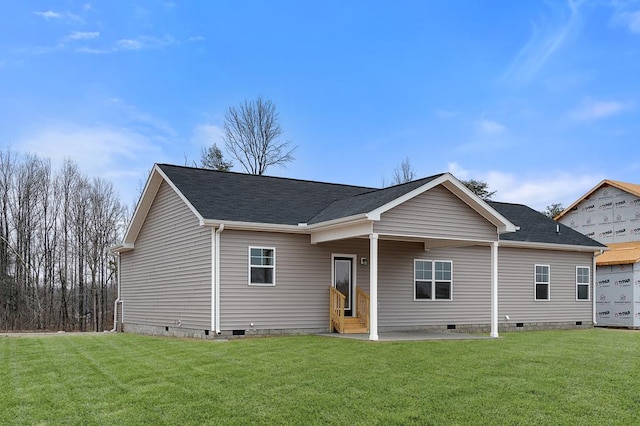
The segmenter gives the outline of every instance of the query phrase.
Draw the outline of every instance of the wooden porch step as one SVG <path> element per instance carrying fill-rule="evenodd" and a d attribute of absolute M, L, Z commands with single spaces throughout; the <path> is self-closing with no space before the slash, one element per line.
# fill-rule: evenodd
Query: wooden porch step
<path fill-rule="evenodd" d="M 350 317 L 346 318 L 345 317 L 344 332 L 346 334 L 352 334 L 367 333 L 368 329 L 362 323 L 359 318 L 355 317 Z"/>

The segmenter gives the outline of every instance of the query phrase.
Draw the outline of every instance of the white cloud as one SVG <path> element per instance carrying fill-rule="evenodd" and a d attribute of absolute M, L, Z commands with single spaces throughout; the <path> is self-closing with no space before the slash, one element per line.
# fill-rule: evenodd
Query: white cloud
<path fill-rule="evenodd" d="M 174 128 L 167 122 L 151 114 L 141 110 L 135 106 L 128 103 L 121 99 L 116 97 L 109 98 L 109 103 L 117 108 L 117 109 L 122 115 L 126 122 L 131 126 L 142 127 L 148 131 L 144 133 L 150 133 L 154 134 L 156 139 L 173 138 L 179 136 L 178 135 Z"/>
<path fill-rule="evenodd" d="M 564 15 L 560 17 L 561 23 L 548 23 L 544 21 L 538 23 L 532 22 L 532 35 L 524 46 L 520 49 L 501 78 L 510 83 L 520 85 L 527 84 L 534 78 L 547 62 L 563 45 L 572 33 L 576 31 L 579 25 L 579 2 L 567 0 L 568 14 L 566 18 L 567 10 L 556 11 L 557 14 Z M 555 4 L 549 3 L 550 7 Z"/>
<path fill-rule="evenodd" d="M 36 15 L 45 18 L 46 20 L 53 19 L 57 19 L 62 18 L 63 15 L 59 13 L 49 10 L 48 11 L 44 11 L 40 12 L 41 11 L 32 12 Z"/>
<path fill-rule="evenodd" d="M 166 35 L 162 37 L 148 36 L 140 36 L 134 39 L 121 39 L 117 41 L 114 47 L 114 51 L 123 50 L 131 50 L 154 49 L 161 49 L 171 45 L 176 44 L 176 40 L 171 36 Z"/>
<path fill-rule="evenodd" d="M 461 180 L 468 180 L 469 178 L 469 171 L 465 169 L 459 164 L 456 162 L 452 162 L 447 164 L 448 168 L 447 171 L 451 173 L 457 178 Z"/>
<path fill-rule="evenodd" d="M 576 200 L 604 178 L 601 174 L 579 174 L 563 172 L 547 172 L 536 175 L 522 176 L 495 170 L 484 172 L 467 170 L 457 163 L 448 163 L 448 169 L 453 175 L 462 180 L 475 179 L 487 182 L 490 190 L 497 191 L 493 198 L 497 201 L 524 204 L 539 211 L 545 210 L 548 205 L 559 202 L 566 207 Z"/>
<path fill-rule="evenodd" d="M 142 44 L 140 41 L 132 39 L 121 39 L 116 42 L 116 47 L 117 49 L 128 50 L 137 50 L 142 48 Z"/>
<path fill-rule="evenodd" d="M 68 40 L 85 40 L 94 39 L 100 36 L 100 32 L 87 32 L 73 31 L 73 32 L 66 36 L 65 39 Z"/>
<path fill-rule="evenodd" d="M 441 109 L 436 109 L 434 112 L 435 116 L 440 119 L 448 119 L 453 118 L 459 115 L 457 111 Z"/>
<path fill-rule="evenodd" d="M 205 37 L 201 36 L 192 36 L 187 39 L 190 42 L 195 42 L 204 41 L 205 39 Z"/>
<path fill-rule="evenodd" d="M 613 22 L 619 25 L 626 27 L 627 30 L 633 33 L 640 34 L 640 10 L 620 10 L 615 14 L 613 18 Z"/>
<path fill-rule="evenodd" d="M 165 161 L 165 157 L 160 147 L 152 136 L 121 127 L 103 126 L 90 126 L 62 125 L 58 124 L 37 130 L 17 143 L 19 149 L 50 159 L 54 168 L 58 168 L 67 157 L 75 161 L 83 172 L 90 176 L 98 176 L 111 180 L 126 202 L 136 198 L 136 187 L 141 179 L 145 179 L 148 170 L 154 162 Z"/>
<path fill-rule="evenodd" d="M 627 22 L 629 30 L 635 33 L 640 33 L 640 11 L 636 11 L 634 12 L 629 14 Z"/>
<path fill-rule="evenodd" d="M 51 10 L 45 11 L 37 11 L 32 13 L 43 18 L 47 20 L 54 19 L 63 19 L 67 21 L 83 22 L 82 18 L 79 16 L 69 12 L 65 12 L 61 13 L 59 12 L 55 12 Z"/>
<path fill-rule="evenodd" d="M 525 204 L 537 210 L 543 210 L 549 205 L 560 202 L 566 207 L 577 199 L 605 177 L 598 174 L 575 174 L 563 172 L 553 172 L 538 176 L 520 178 L 515 175 L 494 171 L 487 174 L 487 181 L 493 190 L 497 190 L 496 199 L 501 201 Z"/>
<path fill-rule="evenodd" d="M 111 49 L 90 48 L 86 47 L 80 47 L 74 49 L 74 52 L 79 53 L 97 54 L 101 54 L 112 53 Z"/>
<path fill-rule="evenodd" d="M 503 133 L 507 128 L 503 125 L 494 121 L 488 120 L 480 120 L 477 124 L 477 128 L 480 133 L 487 135 L 498 135 Z"/>
<path fill-rule="evenodd" d="M 207 147 L 215 143 L 216 143 L 219 148 L 224 149 L 224 145 L 223 138 L 224 133 L 223 129 L 217 126 L 208 124 L 202 124 L 195 127 L 191 139 L 191 143 L 198 147 Z"/>
<path fill-rule="evenodd" d="M 570 117 L 576 120 L 583 121 L 590 121 L 608 117 L 618 114 L 631 107 L 630 105 L 624 102 L 616 101 L 606 101 L 586 100 L 582 105 L 569 113 Z"/>

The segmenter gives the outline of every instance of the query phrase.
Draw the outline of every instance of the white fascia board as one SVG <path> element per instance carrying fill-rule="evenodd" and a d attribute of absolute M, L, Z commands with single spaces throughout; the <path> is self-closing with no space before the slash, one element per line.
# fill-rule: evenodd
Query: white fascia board
<path fill-rule="evenodd" d="M 199 220 L 201 224 L 203 219 L 199 213 L 160 168 L 156 163 L 151 172 L 139 201 L 136 207 L 133 217 L 125 234 L 124 243 L 133 245 L 147 216 L 153 202 L 157 194 L 159 188 L 163 180 L 168 184 Z"/>
<path fill-rule="evenodd" d="M 367 216 L 372 220 L 380 220 L 381 214 L 423 193 L 441 184 L 491 223 L 497 227 L 497 233 L 515 232 L 518 228 L 511 222 L 471 191 L 453 176 L 448 172 L 437 178 L 370 212 Z"/>
<path fill-rule="evenodd" d="M 479 197 L 457 179 L 448 173 L 447 174 L 451 178 L 442 184 L 450 191 L 486 219 L 497 227 L 499 234 L 518 231 L 518 227 L 492 207 L 485 201 Z"/>
<path fill-rule="evenodd" d="M 305 234 L 309 234 L 317 230 L 325 230 L 340 227 L 348 226 L 357 221 L 367 220 L 367 214 L 361 214 L 342 218 L 310 225 L 304 223 L 300 223 L 296 225 L 277 224 L 254 222 L 233 221 L 216 219 L 204 219 L 200 220 L 200 226 L 218 227 L 221 223 L 225 225 L 225 229 L 250 230 L 279 232 Z"/>
<path fill-rule="evenodd" d="M 121 243 L 116 245 L 109 248 L 109 252 L 112 253 L 122 253 L 133 250 L 134 248 L 134 244 L 130 243 Z"/>
<path fill-rule="evenodd" d="M 386 204 L 375 209 L 368 213 L 368 217 L 373 220 L 380 220 L 381 214 L 431 189 L 441 184 L 447 180 L 447 178 L 452 176 L 446 172 L 445 174 L 399 197 L 391 201 Z"/>
<path fill-rule="evenodd" d="M 145 186 L 136 206 L 133 216 L 125 233 L 124 244 L 133 244 L 137 238 L 139 232 L 155 197 L 162 181 L 162 177 L 157 172 L 158 166 L 155 164 L 147 179 Z"/>
<path fill-rule="evenodd" d="M 169 185 L 192 212 L 198 219 L 201 224 L 205 220 L 202 216 L 182 193 L 175 185 L 166 175 L 161 169 L 160 167 L 156 165 L 156 168 L 158 172 Z"/>
<path fill-rule="evenodd" d="M 309 233 L 305 227 L 297 225 L 275 224 L 250 222 L 234 221 L 208 219 L 200 219 L 200 225 L 203 226 L 218 228 L 221 224 L 224 224 L 224 230 L 233 229 L 237 230 L 260 231 L 278 232 L 291 233 L 298 233 L 307 234 Z"/>
<path fill-rule="evenodd" d="M 602 250 L 606 251 L 610 249 L 606 247 L 585 246 L 562 244 L 558 244 L 534 242 L 528 242 L 504 240 L 499 240 L 500 247 L 526 248 L 533 249 L 555 250 L 564 251 L 568 251 L 589 252 L 594 253 Z"/>
<path fill-rule="evenodd" d="M 339 218 L 310 225 L 306 224 L 299 224 L 299 226 L 310 231 L 317 229 L 326 229 L 327 227 L 340 226 L 365 219 L 371 219 L 368 214 L 359 214 L 355 215 Z"/>
<path fill-rule="evenodd" d="M 363 236 L 371 234 L 373 231 L 373 221 L 366 220 L 339 226 L 333 226 L 311 232 L 311 244 L 315 244 L 325 242 Z"/>

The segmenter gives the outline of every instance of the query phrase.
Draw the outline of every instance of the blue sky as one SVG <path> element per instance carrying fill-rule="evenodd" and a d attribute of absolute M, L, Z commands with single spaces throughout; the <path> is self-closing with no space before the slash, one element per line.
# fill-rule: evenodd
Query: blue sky
<path fill-rule="evenodd" d="M 199 159 L 201 146 L 216 142 L 223 147 L 221 129 L 226 108 L 260 95 L 276 103 L 286 138 L 299 146 L 295 161 L 286 168 L 270 168 L 266 174 L 296 178 L 374 186 L 390 181 L 394 170 L 407 156 L 419 178 L 450 170 L 457 178 L 485 180 L 496 191 L 496 200 L 524 203 L 541 210 L 555 201 L 568 205 L 604 178 L 640 183 L 640 2 L 636 1 L 358 1 L 287 2 L 281 1 L 57 1 L 2 2 L 0 17 L 0 145 L 50 158 L 56 167 L 66 156 L 76 161 L 86 174 L 111 179 L 127 205 L 133 202 L 153 163 L 191 164 Z"/>

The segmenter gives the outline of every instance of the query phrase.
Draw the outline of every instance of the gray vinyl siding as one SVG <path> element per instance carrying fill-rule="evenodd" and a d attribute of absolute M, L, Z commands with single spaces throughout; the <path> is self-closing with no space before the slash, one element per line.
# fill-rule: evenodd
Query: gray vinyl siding
<path fill-rule="evenodd" d="M 358 239 L 311 245 L 308 235 L 298 235 L 226 230 L 221 236 L 221 330 L 226 331 L 237 329 L 251 329 L 250 323 L 254 323 L 254 329 L 328 329 L 329 289 L 331 282 L 331 254 L 357 255 L 356 284 L 369 294 L 369 267 L 359 264 L 362 257 L 369 258 L 369 239 Z M 419 325 L 468 324 L 488 323 L 490 319 L 490 247 L 477 247 L 442 249 L 425 252 L 423 244 L 380 240 L 379 245 L 379 326 L 384 327 L 413 327 Z M 453 301 L 413 301 L 413 263 L 414 259 L 453 260 Z M 248 286 L 248 246 L 276 247 L 276 286 Z"/>
<path fill-rule="evenodd" d="M 421 235 L 433 237 L 490 240 L 497 240 L 497 228 L 489 222 L 474 210 L 445 188 L 441 186 L 437 186 L 382 214 L 381 221 L 374 224 L 374 231 L 381 234 L 404 235 Z"/>
<path fill-rule="evenodd" d="M 499 247 L 499 316 L 500 322 L 506 322 L 505 315 L 510 317 L 509 323 L 531 322 L 592 321 L 592 313 L 593 299 L 576 301 L 576 266 L 583 266 L 592 267 L 592 254 L 588 253 Z M 534 268 L 536 264 L 550 265 L 550 301 L 534 301 Z M 593 298 L 593 282 L 590 289 Z"/>
<path fill-rule="evenodd" d="M 200 226 L 197 218 L 167 183 L 163 182 L 160 187 L 135 244 L 135 249 L 121 255 L 121 291 L 125 323 L 159 326 L 183 327 L 197 329 L 211 329 L 211 230 Z"/>
<path fill-rule="evenodd" d="M 325 244 L 311 245 L 309 235 L 304 235 L 226 230 L 221 233 L 221 246 L 220 250 L 221 266 L 220 278 L 221 330 L 225 331 L 239 329 L 246 330 L 251 329 L 250 323 L 254 323 L 254 329 L 328 329 L 329 313 L 329 288 L 331 284 L 331 254 L 357 254 L 356 284 L 368 291 L 369 273 L 368 268 L 359 264 L 360 257 L 369 257 L 369 245 L 366 239 L 351 240 Z M 257 286 L 248 284 L 248 246 L 269 247 L 276 247 L 276 286 Z"/>
<path fill-rule="evenodd" d="M 311 245 L 307 235 L 233 231 L 227 230 L 222 233 L 221 262 L 221 330 L 226 331 L 237 329 L 249 330 L 253 321 L 255 330 L 268 329 L 328 329 L 328 289 L 331 284 L 331 254 L 357 254 L 357 271 L 356 284 L 369 293 L 369 267 L 359 264 L 362 257 L 369 258 L 369 239 L 356 239 Z M 396 328 L 454 324 L 489 324 L 491 316 L 491 255 L 489 246 L 477 246 L 424 250 L 424 244 L 379 240 L 379 271 L 378 276 L 379 326 Z M 575 301 L 575 266 L 591 266 L 591 254 L 558 251 L 503 248 L 499 250 L 500 321 L 504 323 L 504 315 L 510 315 L 511 322 L 539 322 L 590 321 L 592 301 Z M 453 265 L 452 300 L 414 301 L 414 259 L 451 260 Z M 248 286 L 248 246 L 276 247 L 276 286 Z M 533 301 L 533 271 L 535 263 L 551 265 L 551 300 L 547 302 Z"/>
<path fill-rule="evenodd" d="M 490 322 L 490 295 L 491 283 L 490 248 L 481 246 L 441 249 L 425 251 L 422 244 L 413 244 L 385 241 L 381 241 L 381 256 L 379 268 L 379 313 L 379 327 L 411 327 L 427 325 L 466 324 L 481 324 Z M 452 300 L 414 300 L 414 259 L 437 260 L 452 260 Z"/>

